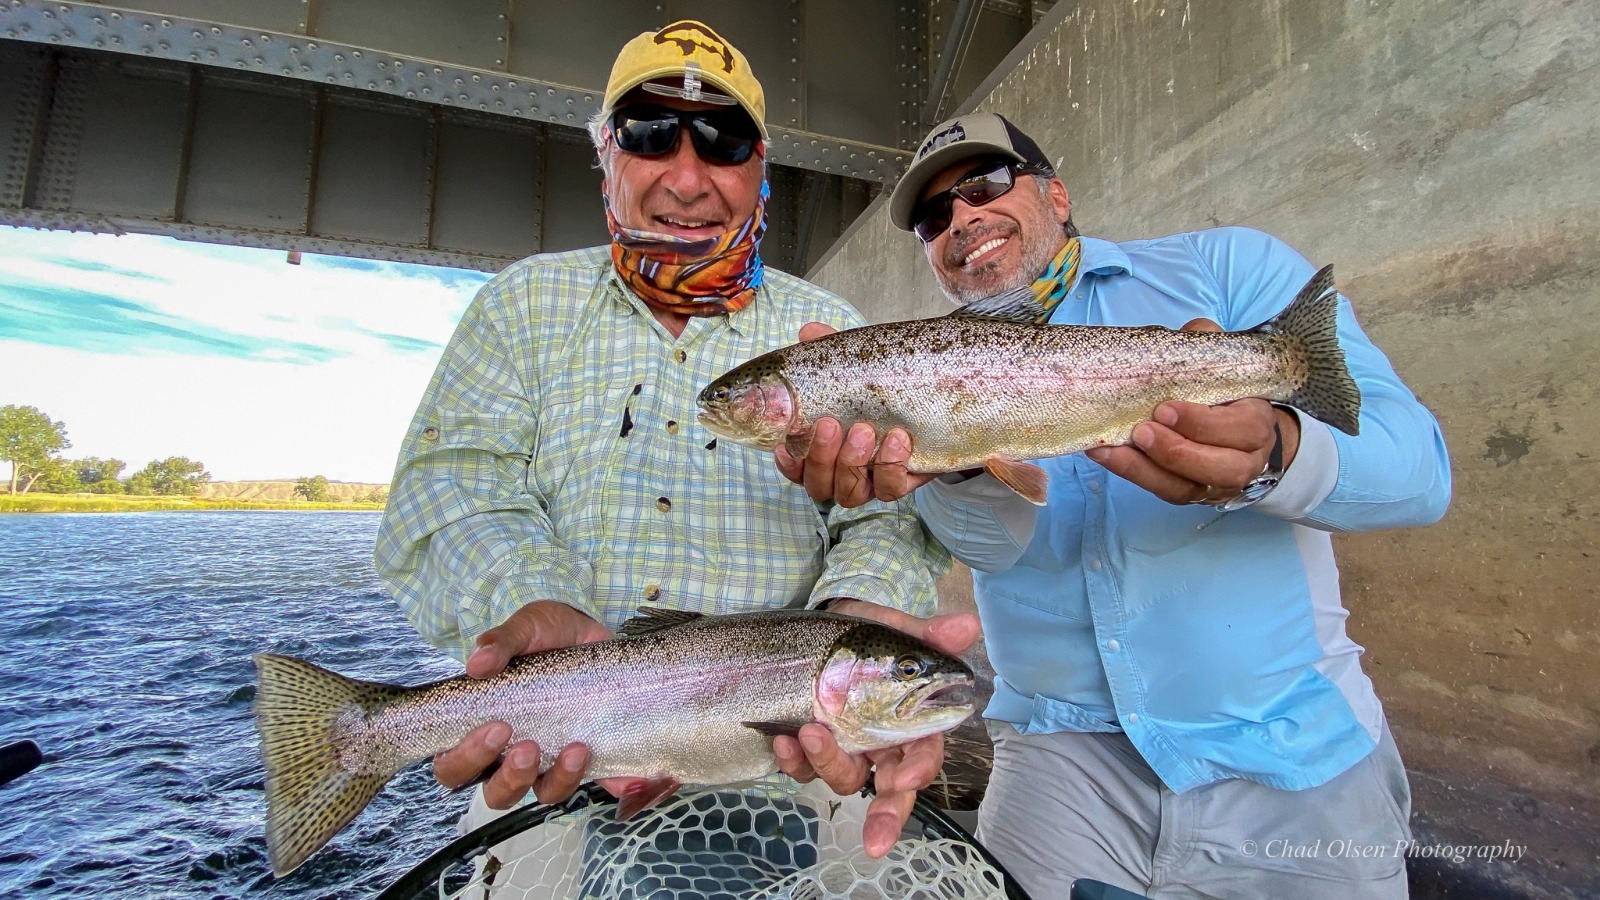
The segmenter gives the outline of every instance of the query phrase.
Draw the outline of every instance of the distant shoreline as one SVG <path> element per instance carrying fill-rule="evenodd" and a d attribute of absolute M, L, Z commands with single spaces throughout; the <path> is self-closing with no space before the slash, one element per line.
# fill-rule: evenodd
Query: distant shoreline
<path fill-rule="evenodd" d="M 314 502 L 299 500 L 260 500 L 233 498 L 210 498 L 171 496 L 147 496 L 72 494 L 0 494 L 0 513 L 144 512 L 161 511 L 380 511 L 385 508 L 383 503 L 355 501 Z"/>

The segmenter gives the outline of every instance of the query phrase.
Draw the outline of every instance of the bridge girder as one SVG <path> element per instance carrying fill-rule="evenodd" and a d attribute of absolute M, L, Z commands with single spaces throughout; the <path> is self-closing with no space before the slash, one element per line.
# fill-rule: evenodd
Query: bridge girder
<path fill-rule="evenodd" d="M 940 88 L 958 91 L 1019 40 L 1039 13 L 1034 4 L 989 0 L 978 15 L 971 0 L 905 0 L 896 3 L 831 0 L 612 3 L 610 15 L 575 16 L 568 5 L 540 0 L 155 0 L 153 13 L 95 3 L 0 0 L 0 82 L 16 87 L 0 104 L 0 222 L 43 227 L 162 233 L 192 239 L 492 269 L 525 254 L 605 241 L 592 150 L 582 126 L 595 109 L 614 50 L 633 34 L 684 16 L 706 19 L 747 51 L 768 92 L 772 203 L 765 257 L 780 268 L 803 272 L 901 170 L 938 99 L 924 96 L 937 47 L 961 47 L 966 66 L 938 65 Z M 946 35 L 952 11 L 959 12 L 968 34 Z"/>

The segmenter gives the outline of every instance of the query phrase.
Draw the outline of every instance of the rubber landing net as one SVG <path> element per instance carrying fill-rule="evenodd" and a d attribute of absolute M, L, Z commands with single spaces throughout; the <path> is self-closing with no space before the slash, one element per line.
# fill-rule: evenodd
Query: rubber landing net
<path fill-rule="evenodd" d="M 777 774 L 748 784 L 679 794 L 626 822 L 616 822 L 612 797 L 590 783 L 564 805 L 527 805 L 489 822 L 436 853 L 380 894 L 379 900 L 701 900 L 1026 900 L 1026 895 L 962 827 L 921 796 L 903 836 L 884 859 L 869 859 L 860 847 L 865 801 L 839 799 L 818 782 L 805 786 Z"/>

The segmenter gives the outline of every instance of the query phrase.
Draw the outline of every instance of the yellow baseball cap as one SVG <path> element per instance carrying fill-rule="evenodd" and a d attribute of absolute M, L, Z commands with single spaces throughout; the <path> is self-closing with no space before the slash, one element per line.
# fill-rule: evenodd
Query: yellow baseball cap
<path fill-rule="evenodd" d="M 767 139 L 764 93 L 742 53 L 705 24 L 692 20 L 679 20 L 656 31 L 642 33 L 624 46 L 617 57 L 607 84 L 602 108 L 608 116 L 622 96 L 642 85 L 649 92 L 701 102 L 741 106 L 755 122 L 763 139 Z M 681 85 L 655 83 L 661 79 L 681 80 Z"/>

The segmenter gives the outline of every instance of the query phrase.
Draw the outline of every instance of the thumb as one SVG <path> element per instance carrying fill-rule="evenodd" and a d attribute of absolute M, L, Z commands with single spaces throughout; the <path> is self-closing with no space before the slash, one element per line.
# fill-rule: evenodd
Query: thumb
<path fill-rule="evenodd" d="M 818 322 L 812 322 L 803 326 L 799 333 L 799 340 L 803 342 L 810 341 L 835 333 L 837 329 L 824 323 Z"/>
<path fill-rule="evenodd" d="M 466 662 L 466 674 L 474 679 L 486 679 L 498 674 L 506 667 L 514 654 L 508 647 L 513 643 L 504 632 L 506 626 L 502 625 L 485 632 L 478 637 L 475 648 Z"/>
<path fill-rule="evenodd" d="M 981 624 L 978 616 L 972 613 L 951 613 L 938 615 L 928 619 L 923 630 L 922 638 L 937 649 L 952 655 L 960 655 L 972 646 L 981 637 Z"/>
<path fill-rule="evenodd" d="M 491 677 L 502 671 L 514 657 L 538 649 L 536 642 L 542 632 L 539 603 L 522 606 L 502 623 L 483 632 L 476 640 L 476 647 L 467 660 L 466 669 L 470 677 L 482 679 Z"/>
<path fill-rule="evenodd" d="M 1224 329 L 1216 322 L 1207 318 L 1201 317 L 1189 321 L 1182 326 L 1181 331 L 1196 332 L 1222 332 Z"/>

